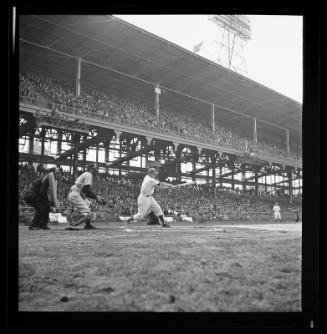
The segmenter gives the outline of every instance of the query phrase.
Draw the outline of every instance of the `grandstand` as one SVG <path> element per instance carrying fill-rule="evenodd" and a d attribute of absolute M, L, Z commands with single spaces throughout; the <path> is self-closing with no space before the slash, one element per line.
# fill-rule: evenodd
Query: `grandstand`
<path fill-rule="evenodd" d="M 271 217 L 271 204 L 278 199 L 283 211 L 290 214 L 301 207 L 302 184 L 301 127 L 301 104 L 268 88 L 113 16 L 101 15 L 82 16 L 64 15 L 25 15 L 20 17 L 19 126 L 19 193 L 23 194 L 36 172 L 38 163 L 48 167 L 59 164 L 66 175 L 59 185 L 59 197 L 65 209 L 68 190 L 74 179 L 89 162 L 96 161 L 100 167 L 100 174 L 95 183 L 96 190 L 109 199 L 109 205 L 98 212 L 98 220 L 106 220 L 112 216 L 129 215 L 135 211 L 140 179 L 152 163 L 160 162 L 160 179 L 175 183 L 196 180 L 200 185 L 177 190 L 174 194 L 158 193 L 157 197 L 166 214 L 179 216 L 186 214 L 198 220 L 224 218 L 237 220 L 263 216 Z"/>

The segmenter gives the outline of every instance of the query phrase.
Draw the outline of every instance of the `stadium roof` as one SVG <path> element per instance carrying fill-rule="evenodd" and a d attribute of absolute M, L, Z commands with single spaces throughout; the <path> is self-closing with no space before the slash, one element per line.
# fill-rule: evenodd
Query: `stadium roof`
<path fill-rule="evenodd" d="M 262 127 L 273 136 L 281 136 L 285 128 L 290 128 L 292 139 L 301 142 L 302 122 L 302 105 L 294 100 L 172 43 L 113 16 L 105 15 L 21 15 L 19 19 L 20 61 L 39 72 L 53 77 L 62 78 L 74 84 L 78 56 L 83 58 L 82 83 L 105 92 L 111 92 L 138 102 L 154 106 L 154 85 L 159 84 L 162 89 L 160 103 L 168 108 L 198 117 L 210 117 L 211 104 L 214 103 L 222 116 L 222 121 L 228 124 L 238 124 L 249 130 L 252 126 L 251 116 L 263 122 Z"/>

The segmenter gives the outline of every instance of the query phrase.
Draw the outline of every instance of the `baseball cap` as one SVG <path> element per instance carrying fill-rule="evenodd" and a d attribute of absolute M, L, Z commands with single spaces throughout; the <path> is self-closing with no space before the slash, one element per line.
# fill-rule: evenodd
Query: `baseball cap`
<path fill-rule="evenodd" d="M 149 168 L 148 170 L 148 174 L 158 174 L 157 170 L 154 168 Z"/>
<path fill-rule="evenodd" d="M 92 169 L 97 169 L 98 167 L 99 166 L 95 163 L 92 163 L 86 166 L 86 170 L 90 171 Z"/>

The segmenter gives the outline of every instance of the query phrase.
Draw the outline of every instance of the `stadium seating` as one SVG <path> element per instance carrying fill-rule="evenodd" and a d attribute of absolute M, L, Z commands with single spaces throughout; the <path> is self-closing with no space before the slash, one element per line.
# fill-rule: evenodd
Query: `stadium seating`
<path fill-rule="evenodd" d="M 111 95 L 106 95 L 101 92 L 93 90 L 82 89 L 79 97 L 75 96 L 72 88 L 49 78 L 45 78 L 39 74 L 37 75 L 28 71 L 20 72 L 20 87 L 19 91 L 21 100 L 29 103 L 45 105 L 55 110 L 62 111 L 74 110 L 75 113 L 91 115 L 106 118 L 110 121 L 123 123 L 125 122 L 135 127 L 151 127 L 157 131 L 168 132 L 178 136 L 185 137 L 198 141 L 205 141 L 215 144 L 228 145 L 245 151 L 250 150 L 254 150 L 253 142 L 251 138 L 240 137 L 238 134 L 224 128 L 216 126 L 213 134 L 209 124 L 203 121 L 195 120 L 185 115 L 177 114 L 162 107 L 158 119 L 155 114 L 154 110 L 140 104 L 136 105 L 117 96 Z M 288 153 L 282 148 L 270 145 L 264 142 L 259 140 L 257 144 L 257 150 L 262 153 L 277 154 L 281 156 L 290 156 L 297 159 L 300 157 L 293 153 Z"/>
<path fill-rule="evenodd" d="M 41 75 L 22 70 L 19 77 L 19 91 L 20 99 L 25 102 L 50 108 L 54 111 L 72 111 L 91 116 L 102 117 L 114 122 L 126 122 L 134 127 L 146 127 L 150 125 L 156 130 L 200 141 L 228 144 L 246 151 L 252 146 L 252 139 L 241 137 L 229 130 L 217 126 L 213 135 L 209 124 L 199 122 L 185 115 L 177 114 L 162 107 L 159 119 L 157 119 L 154 111 L 141 104 L 136 105 L 117 96 L 109 95 L 93 90 L 82 89 L 80 96 L 76 97 L 71 87 L 50 78 L 46 78 Z M 301 197 L 294 197 L 291 207 L 287 198 L 283 198 L 279 195 L 270 196 L 264 193 L 257 196 L 251 192 L 240 192 L 236 190 L 217 188 L 216 198 L 212 197 L 210 190 L 205 186 L 195 186 L 182 189 L 177 189 L 172 192 L 157 191 L 156 198 L 164 210 L 166 215 L 172 215 L 176 217 L 183 215 L 194 217 L 195 221 L 215 219 L 222 217 L 228 217 L 232 219 L 247 219 L 249 215 L 260 212 L 266 214 L 271 213 L 271 204 L 278 200 L 283 211 L 292 212 L 300 207 L 302 202 Z M 106 220 L 108 216 L 130 215 L 137 211 L 137 199 L 139 192 L 140 180 L 112 175 L 100 175 L 94 182 L 95 192 L 103 195 L 108 201 L 108 205 L 104 207 L 93 204 L 99 220 Z M 37 174 L 33 166 L 20 166 L 19 173 L 19 198 L 21 198 L 31 182 Z M 67 198 L 70 186 L 74 181 L 69 173 L 63 173 L 63 177 L 58 186 L 58 195 L 63 213 L 68 207 Z M 286 151 L 259 141 L 258 146 L 259 151 L 287 156 Z M 20 212 L 30 212 L 24 203 L 20 200 Z M 291 157 L 300 158 L 292 152 Z"/>

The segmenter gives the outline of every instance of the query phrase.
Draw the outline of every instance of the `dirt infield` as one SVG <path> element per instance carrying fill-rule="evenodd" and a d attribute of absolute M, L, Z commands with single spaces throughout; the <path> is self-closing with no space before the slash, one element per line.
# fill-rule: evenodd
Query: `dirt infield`
<path fill-rule="evenodd" d="M 190 224 L 172 223 L 172 227 L 164 229 L 160 226 L 150 226 L 134 223 L 130 225 L 120 222 L 115 223 L 98 223 L 96 230 L 65 231 L 66 224 L 53 226 L 47 231 L 31 231 L 25 226 L 19 227 L 19 311 L 106 311 L 205 312 L 251 312 L 264 311 L 268 312 L 301 311 L 301 224 L 296 223 L 264 224 L 246 224 L 234 223 L 194 225 Z"/>

